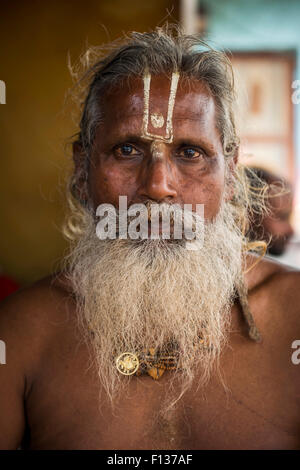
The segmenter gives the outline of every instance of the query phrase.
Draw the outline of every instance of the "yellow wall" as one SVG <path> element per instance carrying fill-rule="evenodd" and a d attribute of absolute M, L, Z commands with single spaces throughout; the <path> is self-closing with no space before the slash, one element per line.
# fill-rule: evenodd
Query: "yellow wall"
<path fill-rule="evenodd" d="M 6 105 L 0 105 L 0 216 L 1 223 L 0 238 L 0 265 L 4 272 L 10 275 L 23 284 L 31 282 L 49 273 L 56 268 L 58 260 L 67 246 L 60 232 L 64 209 L 64 199 L 63 195 L 65 174 L 70 164 L 70 148 L 65 146 L 69 137 L 77 131 L 68 113 L 62 110 L 65 93 L 72 83 L 67 67 L 67 52 L 74 61 L 84 49 L 86 43 L 98 45 L 114 39 L 129 30 L 146 31 L 162 23 L 174 5 L 170 22 L 178 19 L 178 0 L 88 0 L 84 1 L 50 0 L 37 1 L 27 0 L 0 3 L 0 79 L 6 82 Z"/>

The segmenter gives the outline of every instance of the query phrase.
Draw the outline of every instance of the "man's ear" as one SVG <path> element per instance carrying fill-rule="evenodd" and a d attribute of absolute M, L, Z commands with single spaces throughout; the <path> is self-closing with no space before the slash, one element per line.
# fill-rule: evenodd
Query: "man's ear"
<path fill-rule="evenodd" d="M 71 191 L 74 197 L 80 202 L 84 205 L 86 204 L 88 199 L 87 182 L 87 156 L 80 141 L 75 141 L 72 145 L 73 151 L 74 171 Z"/>

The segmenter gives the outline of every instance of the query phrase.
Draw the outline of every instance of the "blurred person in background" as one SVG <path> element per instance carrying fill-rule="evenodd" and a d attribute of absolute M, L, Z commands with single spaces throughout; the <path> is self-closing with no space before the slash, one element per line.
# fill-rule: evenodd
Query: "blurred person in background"
<path fill-rule="evenodd" d="M 248 167 L 247 172 L 252 186 L 258 190 L 264 187 L 267 210 L 262 217 L 254 213 L 250 218 L 250 228 L 248 236 L 252 240 L 264 240 L 268 243 L 267 252 L 271 255 L 279 256 L 284 253 L 290 240 L 294 233 L 291 222 L 291 218 L 293 206 L 293 190 L 291 185 L 284 179 L 262 168 L 254 167 Z"/>

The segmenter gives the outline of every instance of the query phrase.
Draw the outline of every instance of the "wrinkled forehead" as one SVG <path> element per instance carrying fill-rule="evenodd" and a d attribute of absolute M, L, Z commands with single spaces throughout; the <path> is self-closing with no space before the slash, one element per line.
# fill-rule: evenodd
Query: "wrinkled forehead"
<path fill-rule="evenodd" d="M 145 138 L 160 140 L 171 143 L 173 139 L 173 122 L 186 120 L 195 121 L 210 121 L 215 125 L 215 105 L 214 100 L 205 83 L 200 81 L 183 79 L 177 72 L 168 76 L 147 74 L 142 77 L 130 77 L 123 81 L 120 85 L 110 88 L 103 98 L 103 118 L 111 116 L 112 111 L 117 122 L 131 117 L 140 118 L 141 124 L 141 135 Z"/>

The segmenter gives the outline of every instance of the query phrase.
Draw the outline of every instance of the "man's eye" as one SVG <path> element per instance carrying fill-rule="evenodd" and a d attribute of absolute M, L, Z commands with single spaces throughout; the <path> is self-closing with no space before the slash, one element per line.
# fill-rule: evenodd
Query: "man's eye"
<path fill-rule="evenodd" d="M 118 156 L 132 156 L 139 155 L 140 153 L 135 147 L 130 144 L 122 144 L 115 148 L 115 152 L 117 155 Z"/>
<path fill-rule="evenodd" d="M 181 149 L 179 153 L 179 156 L 188 159 L 196 159 L 203 156 L 204 154 L 202 151 L 194 148 L 188 147 Z"/>

